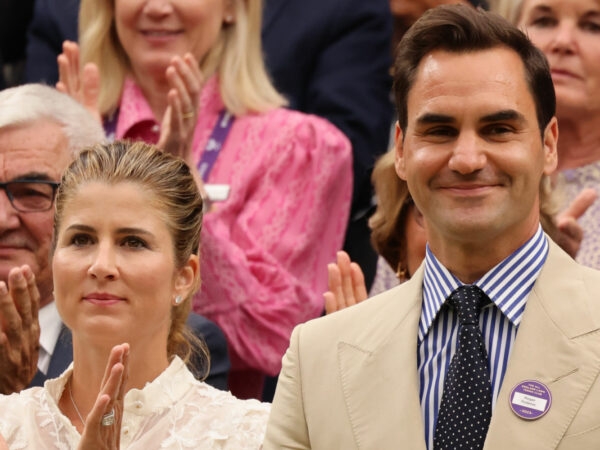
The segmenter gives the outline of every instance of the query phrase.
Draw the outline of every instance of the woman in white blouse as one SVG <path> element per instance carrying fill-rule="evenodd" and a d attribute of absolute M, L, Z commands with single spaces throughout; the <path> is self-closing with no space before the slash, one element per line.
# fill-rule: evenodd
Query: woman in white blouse
<path fill-rule="evenodd" d="M 72 163 L 63 176 L 56 201 L 52 262 L 56 304 L 65 324 L 72 330 L 74 357 L 73 364 L 61 377 L 47 382 L 43 388 L 32 388 L 10 396 L 0 396 L 0 432 L 11 449 L 76 449 L 222 448 L 243 449 L 260 448 L 270 407 L 255 400 L 243 401 L 194 379 L 183 362 L 190 354 L 190 337 L 185 328 L 185 321 L 191 306 L 191 298 L 199 284 L 199 239 L 202 220 L 202 201 L 192 174 L 184 162 L 143 143 L 117 142 L 87 149 Z"/>

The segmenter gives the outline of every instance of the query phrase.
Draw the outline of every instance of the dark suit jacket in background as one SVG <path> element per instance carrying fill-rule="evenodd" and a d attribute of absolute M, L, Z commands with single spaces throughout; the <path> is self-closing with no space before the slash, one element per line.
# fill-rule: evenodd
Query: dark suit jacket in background
<path fill-rule="evenodd" d="M 56 58 L 62 51 L 62 44 L 64 40 L 77 41 L 78 35 L 77 25 L 78 21 L 79 0 L 35 0 L 33 15 L 28 31 L 27 37 L 25 78 L 27 83 L 42 82 L 53 86 L 58 80 L 58 70 Z"/>
<path fill-rule="evenodd" d="M 194 334 L 205 341 L 210 353 L 210 372 L 204 381 L 216 388 L 226 391 L 230 365 L 227 344 L 224 334 L 218 326 L 201 315 L 191 313 L 188 319 L 187 324 Z M 48 368 L 48 373 L 45 375 L 38 370 L 29 387 L 42 386 L 47 379 L 58 377 L 69 365 L 73 359 L 72 339 L 70 330 L 63 325 Z M 202 360 L 191 358 L 187 367 L 195 374 L 201 374 L 205 372 Z"/>
<path fill-rule="evenodd" d="M 391 58 L 392 19 L 388 0 L 265 0 L 262 37 L 266 65 L 278 90 L 288 98 L 291 108 L 326 118 L 346 134 L 351 141 L 353 149 L 354 188 L 351 215 L 344 248 L 363 269 L 369 287 L 375 275 L 377 257 L 370 243 L 370 231 L 366 222 L 371 211 L 373 193 L 370 178 L 376 157 L 387 150 L 393 116 L 393 106 L 390 99 L 391 79 L 389 73 Z"/>

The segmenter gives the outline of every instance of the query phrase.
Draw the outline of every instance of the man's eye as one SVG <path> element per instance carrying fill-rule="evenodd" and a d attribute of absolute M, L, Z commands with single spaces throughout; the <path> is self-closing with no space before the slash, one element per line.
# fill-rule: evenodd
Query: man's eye
<path fill-rule="evenodd" d="M 457 134 L 456 130 L 450 127 L 434 127 L 429 129 L 423 134 L 427 135 L 432 136 L 454 136 Z"/>
<path fill-rule="evenodd" d="M 505 125 L 496 124 L 488 126 L 484 130 L 484 134 L 494 136 L 501 136 L 509 134 L 514 132 L 514 129 L 512 127 Z"/>

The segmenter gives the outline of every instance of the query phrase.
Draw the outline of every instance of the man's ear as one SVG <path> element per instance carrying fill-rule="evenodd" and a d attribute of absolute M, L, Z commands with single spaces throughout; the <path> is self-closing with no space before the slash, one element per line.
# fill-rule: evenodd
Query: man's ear
<path fill-rule="evenodd" d="M 396 122 L 395 127 L 395 142 L 394 146 L 395 150 L 395 167 L 397 175 L 402 179 L 406 181 L 405 166 L 404 156 L 403 139 L 403 134 L 398 122 Z"/>
<path fill-rule="evenodd" d="M 543 138 L 544 160 L 544 175 L 550 175 L 555 172 L 558 162 L 557 144 L 559 135 L 557 118 L 553 117 L 545 128 Z"/>

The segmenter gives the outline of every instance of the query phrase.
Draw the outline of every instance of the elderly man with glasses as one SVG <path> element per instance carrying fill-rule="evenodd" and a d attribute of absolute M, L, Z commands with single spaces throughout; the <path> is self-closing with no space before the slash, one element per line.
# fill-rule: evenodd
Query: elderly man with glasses
<path fill-rule="evenodd" d="M 78 102 L 50 87 L 38 84 L 31 84 L 0 91 L 0 394 L 11 394 L 29 386 L 42 385 L 46 379 L 58 376 L 72 362 L 72 349 L 69 330 L 64 326 L 54 304 L 52 273 L 49 258 L 53 227 L 54 199 L 61 175 L 77 151 L 106 139 L 102 127 Z M 224 334 L 215 324 L 198 315 L 189 315 L 188 324 L 194 333 L 204 338 L 211 354 L 211 365 L 206 382 L 218 388 L 225 388 L 230 364 Z M 204 375 L 206 362 L 192 359 L 190 368 L 198 376 Z"/>
<path fill-rule="evenodd" d="M 84 146 L 93 144 L 104 139 L 103 129 L 79 104 L 49 87 L 40 85 L 30 85 L 0 91 L 0 186 L 5 193 L 0 192 L 0 367 L 0 393 L 18 392 L 29 385 L 36 376 L 40 385 L 48 371 L 54 350 L 62 330 L 62 323 L 53 302 L 52 275 L 48 257 L 52 235 L 54 198 L 61 174 L 75 152 Z M 66 353 L 64 362 L 57 361 L 61 367 L 68 364 L 72 356 Z M 13 268 L 27 265 L 30 269 L 23 273 Z M 39 348 L 39 357 L 35 350 Z"/>

